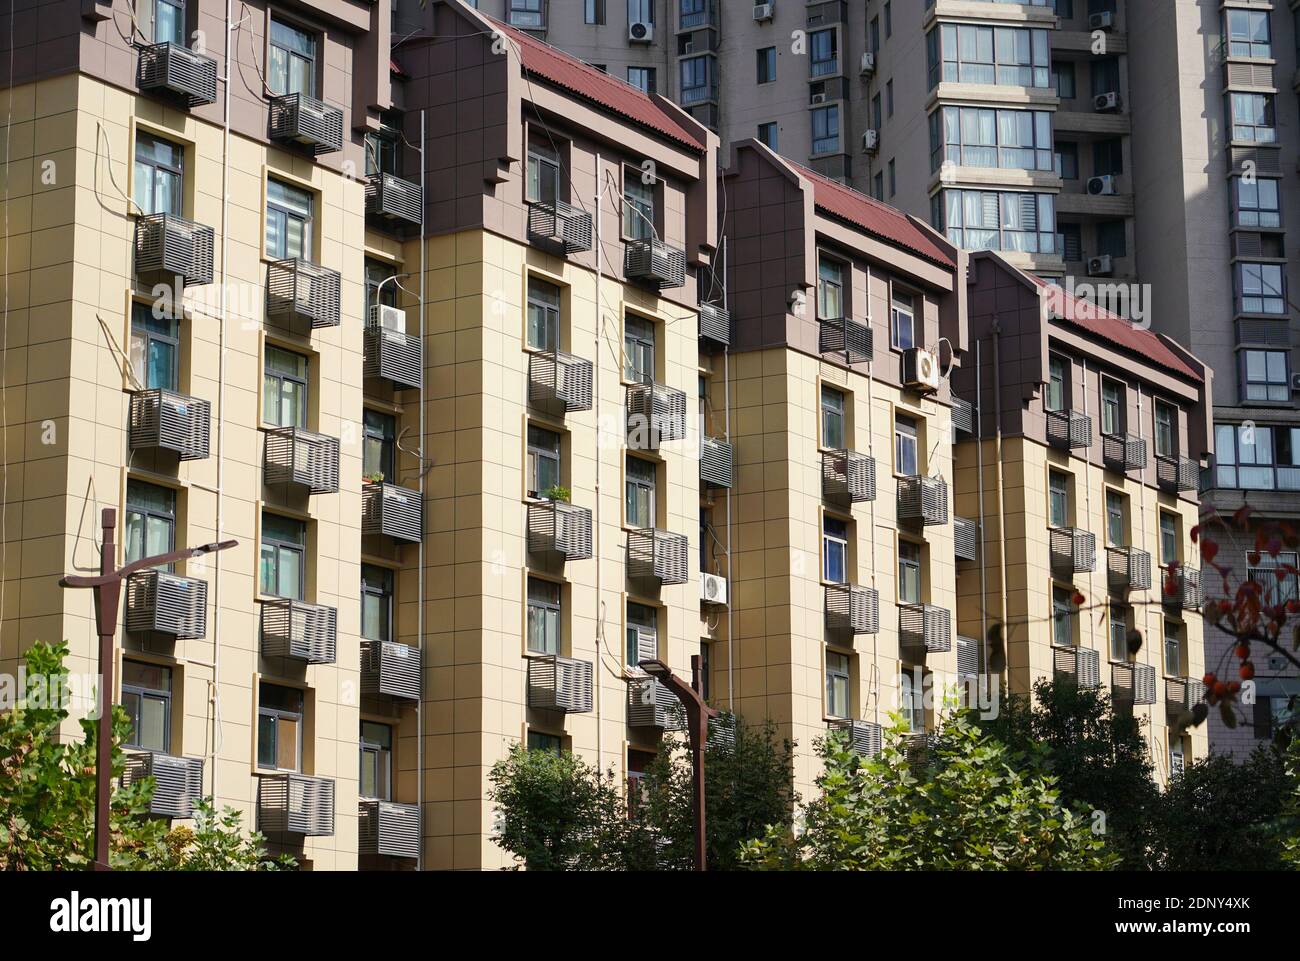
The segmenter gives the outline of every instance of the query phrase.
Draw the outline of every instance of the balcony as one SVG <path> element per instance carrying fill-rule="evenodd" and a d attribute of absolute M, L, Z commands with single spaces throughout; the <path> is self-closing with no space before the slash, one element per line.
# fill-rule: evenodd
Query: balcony
<path fill-rule="evenodd" d="M 900 604 L 899 617 L 900 649 L 920 654 L 929 653 L 942 653 L 951 650 L 952 644 L 951 615 L 947 609 L 929 604 Z"/>
<path fill-rule="evenodd" d="M 422 508 L 420 492 L 390 483 L 377 482 L 362 484 L 362 535 L 383 535 L 408 543 L 419 543 L 422 539 Z"/>
<path fill-rule="evenodd" d="M 881 725 L 866 721 L 846 719 L 836 719 L 828 722 L 828 728 L 833 731 L 847 731 L 847 743 L 850 751 L 861 757 L 872 757 L 881 753 L 883 742 L 883 730 Z"/>
<path fill-rule="evenodd" d="M 551 555 L 566 561 L 591 559 L 593 549 L 592 514 L 589 509 L 558 501 L 547 501 L 540 503 L 529 503 L 527 515 L 527 545 L 529 553 L 541 556 Z"/>
<path fill-rule="evenodd" d="M 137 572 L 129 576 L 126 593 L 125 630 L 130 633 L 153 633 L 169 635 L 175 639 L 192 639 L 205 637 L 206 631 L 207 581 L 152 569 Z"/>
<path fill-rule="evenodd" d="M 339 439 L 294 427 L 266 429 L 264 447 L 264 480 L 267 485 L 290 484 L 305 488 L 310 494 L 337 493 L 339 486 Z"/>
<path fill-rule="evenodd" d="M 845 317 L 819 319 L 819 352 L 842 355 L 849 364 L 865 362 L 873 357 L 874 340 L 872 328 L 868 324 Z"/>
<path fill-rule="evenodd" d="M 358 853 L 362 855 L 417 859 L 420 853 L 421 831 L 420 809 L 417 805 L 401 804 L 386 801 L 361 799 L 359 803 L 358 836 Z"/>
<path fill-rule="evenodd" d="M 983 659 L 983 652 L 981 642 L 976 638 L 958 635 L 956 640 L 957 654 L 957 674 L 960 679 L 972 679 L 980 677 Z"/>
<path fill-rule="evenodd" d="M 423 345 L 421 337 L 385 326 L 379 322 L 377 310 L 383 305 L 371 305 L 371 317 L 363 331 L 363 377 L 389 380 L 395 390 L 406 389 L 419 389 L 422 385 L 423 363 Z"/>
<path fill-rule="evenodd" d="M 918 523 L 925 526 L 946 524 L 948 520 L 948 489 L 945 481 L 939 478 L 915 475 L 898 478 L 897 520 L 901 523 Z"/>
<path fill-rule="evenodd" d="M 175 43 L 164 42 L 137 47 L 138 53 L 136 81 L 140 92 L 162 93 L 190 108 L 215 103 L 217 95 L 217 64 L 214 59 Z"/>
<path fill-rule="evenodd" d="M 292 773 L 259 776 L 258 795 L 258 830 L 267 835 L 293 834 L 303 836 L 332 836 L 334 832 L 334 813 L 335 785 L 334 780 Z"/>
<path fill-rule="evenodd" d="M 1172 718 L 1177 716 L 1183 711 L 1190 711 L 1205 698 L 1205 685 L 1201 679 L 1182 677 L 1177 678 L 1171 677 L 1165 679 L 1165 697 L 1167 714 Z"/>
<path fill-rule="evenodd" d="M 567 713 L 586 713 L 593 709 L 593 662 L 554 655 L 528 658 L 527 676 L 528 704 L 529 708 Z"/>
<path fill-rule="evenodd" d="M 1112 696 L 1114 700 L 1130 705 L 1147 705 L 1154 704 L 1156 700 L 1156 674 L 1154 666 L 1146 664 L 1112 664 Z"/>
<path fill-rule="evenodd" d="M 1118 591 L 1131 590 L 1148 590 L 1152 583 L 1151 558 L 1149 553 L 1132 547 L 1112 547 L 1107 547 L 1107 566 L 1108 584 L 1110 589 Z"/>
<path fill-rule="evenodd" d="M 366 181 L 365 192 L 365 209 L 368 216 L 385 222 L 394 227 L 408 225 L 421 226 L 423 219 L 423 207 L 422 192 L 419 185 L 390 173 L 385 172 L 370 176 Z"/>
<path fill-rule="evenodd" d="M 337 613 L 335 608 L 287 598 L 279 598 L 261 602 L 261 654 L 266 657 L 283 657 L 311 664 L 333 664 L 336 659 Z"/>
<path fill-rule="evenodd" d="M 638 581 L 656 582 L 660 585 L 673 585 L 686 583 L 688 579 L 687 557 L 688 553 L 688 541 L 685 535 L 654 528 L 628 531 L 627 556 L 628 578 Z"/>
<path fill-rule="evenodd" d="M 591 409 L 593 404 L 592 378 L 592 362 L 563 352 L 555 351 L 544 353 L 530 353 L 529 358 L 529 401 L 556 414 Z"/>
<path fill-rule="evenodd" d="M 685 712 L 675 694 L 654 678 L 628 681 L 627 725 L 631 727 L 657 729 L 661 731 L 680 731 L 686 728 Z"/>
<path fill-rule="evenodd" d="M 733 485 L 733 447 L 725 441 L 705 436 L 700 439 L 700 480 L 711 486 L 730 489 Z"/>
<path fill-rule="evenodd" d="M 507 4 L 507 21 L 511 26 L 523 31 L 538 34 L 544 34 L 547 29 L 547 0 L 539 0 L 535 3 L 530 3 L 525 0 L 518 0 Z"/>
<path fill-rule="evenodd" d="M 706 27 L 718 27 L 718 13 L 716 4 L 711 0 L 691 5 L 699 9 L 686 9 L 686 4 L 682 3 L 679 18 L 678 31 L 688 31 Z"/>
<path fill-rule="evenodd" d="M 1097 651 L 1089 649 L 1073 647 L 1074 648 L 1057 648 L 1054 652 L 1054 673 L 1058 679 L 1062 678 L 1072 681 L 1079 689 L 1094 689 L 1100 686 L 1100 658 Z"/>
<path fill-rule="evenodd" d="M 316 155 L 342 150 L 343 110 L 301 93 L 292 93 L 270 98 L 268 138 L 279 143 L 297 145 Z"/>
<path fill-rule="evenodd" d="M 684 392 L 658 384 L 642 383 L 627 386 L 627 418 L 628 446 L 635 450 L 657 450 L 663 442 L 684 439 L 686 435 L 686 397 Z"/>
<path fill-rule="evenodd" d="M 267 317 L 281 318 L 295 333 L 298 328 L 313 329 L 338 326 L 340 322 L 340 276 L 338 272 L 299 258 L 278 261 L 268 264 Z"/>
<path fill-rule="evenodd" d="M 360 644 L 361 660 L 361 694 L 378 695 L 409 700 L 419 700 L 421 691 L 421 649 L 397 642 L 363 639 Z"/>
<path fill-rule="evenodd" d="M 1087 415 L 1068 411 L 1046 411 L 1046 431 L 1048 443 L 1058 448 L 1067 450 L 1086 449 L 1090 447 L 1092 442 L 1092 420 Z"/>
<path fill-rule="evenodd" d="M 136 219 L 134 231 L 134 266 L 136 277 L 143 283 L 179 284 L 182 288 L 212 283 L 213 270 L 214 232 L 212 228 L 173 214 L 158 213 L 140 216 Z"/>
<path fill-rule="evenodd" d="M 972 438 L 975 432 L 974 411 L 973 405 L 962 399 L 953 396 L 951 410 L 951 424 L 955 435 L 962 434 Z"/>
<path fill-rule="evenodd" d="M 180 461 L 203 459 L 209 457 L 211 413 L 210 402 L 165 389 L 152 389 L 135 392 L 131 397 L 129 415 L 129 450 L 165 450 L 174 453 Z"/>
<path fill-rule="evenodd" d="M 593 248 L 592 214 L 559 200 L 551 204 L 535 202 L 529 204 L 528 217 L 528 233 L 535 239 L 561 247 L 567 255 L 589 251 Z"/>
<path fill-rule="evenodd" d="M 1163 607 L 1172 612 L 1196 610 L 1200 607 L 1202 600 L 1202 591 L 1199 571 L 1178 565 L 1172 572 L 1167 570 L 1163 574 L 1162 599 Z"/>
<path fill-rule="evenodd" d="M 727 309 L 717 304 L 706 302 L 699 305 L 699 338 L 705 350 L 730 347 L 730 314 Z"/>
<path fill-rule="evenodd" d="M 953 521 L 954 529 L 954 554 L 956 560 L 976 561 L 978 557 L 980 542 L 980 532 L 978 520 L 961 517 L 954 517 Z"/>
<path fill-rule="evenodd" d="M 840 636 L 850 636 L 862 634 L 875 634 L 879 632 L 879 594 L 874 588 L 849 584 L 829 584 L 824 587 L 825 624 L 828 634 Z"/>
<path fill-rule="evenodd" d="M 845 449 L 822 452 L 822 485 L 823 497 L 826 501 L 843 506 L 876 500 L 876 475 L 874 458 L 869 455 Z"/>
<path fill-rule="evenodd" d="M 1096 552 L 1095 537 L 1092 533 L 1075 528 L 1056 528 L 1049 530 L 1049 542 L 1050 564 L 1053 574 L 1061 579 L 1069 580 L 1077 573 L 1094 571 L 1096 563 Z"/>
<path fill-rule="evenodd" d="M 674 288 L 683 286 L 685 282 L 685 252 L 681 249 L 670 246 L 656 239 L 649 238 L 640 240 L 628 240 L 625 245 L 625 274 L 628 279 L 642 280 L 660 288 Z"/>
<path fill-rule="evenodd" d="M 712 749 L 724 751 L 728 753 L 734 752 L 736 740 L 737 720 L 736 716 L 724 710 L 717 715 L 707 720 L 707 746 Z"/>
<path fill-rule="evenodd" d="M 124 786 L 129 786 L 145 778 L 153 778 L 155 783 L 153 794 L 148 809 L 150 815 L 171 818 L 189 818 L 192 814 L 194 802 L 203 797 L 203 760 L 199 758 L 179 757 L 160 752 L 132 752 L 125 755 Z"/>
<path fill-rule="evenodd" d="M 1176 493 L 1197 490 L 1200 471 L 1200 464 L 1196 461 L 1186 457 L 1158 455 L 1155 457 L 1158 486 L 1164 490 Z"/>
<path fill-rule="evenodd" d="M 1145 468 L 1147 460 L 1146 440 L 1129 435 L 1121 435 L 1103 434 L 1103 462 L 1108 469 L 1121 473 Z"/>

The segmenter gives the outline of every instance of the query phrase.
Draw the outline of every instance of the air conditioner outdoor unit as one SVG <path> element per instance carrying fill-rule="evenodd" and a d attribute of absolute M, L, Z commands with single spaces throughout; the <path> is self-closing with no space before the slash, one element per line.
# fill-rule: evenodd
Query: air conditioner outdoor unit
<path fill-rule="evenodd" d="M 1094 13 L 1089 16 L 1089 28 L 1092 30 L 1112 30 L 1114 26 L 1114 14 L 1111 10 Z"/>
<path fill-rule="evenodd" d="M 719 575 L 701 572 L 700 578 L 701 586 L 701 600 L 707 603 L 721 605 L 727 604 L 727 592 L 728 584 L 726 578 Z"/>
<path fill-rule="evenodd" d="M 695 51 L 695 44 L 694 40 L 688 40 L 683 43 L 683 49 L 682 51 L 683 55 L 692 55 Z"/>
<path fill-rule="evenodd" d="M 637 43 L 649 43 L 653 42 L 654 36 L 654 24 L 645 22 L 634 22 L 629 24 L 628 33 L 629 41 Z"/>
<path fill-rule="evenodd" d="M 826 98 L 826 93 L 816 93 L 811 95 L 810 99 L 810 103 L 815 104 L 820 104 L 825 102 Z"/>
<path fill-rule="evenodd" d="M 879 146 L 879 132 L 875 129 L 869 129 L 863 132 L 862 143 L 864 152 L 873 153 L 877 151 Z"/>
<path fill-rule="evenodd" d="M 1292 375 L 1292 391 L 1295 392 L 1300 393 L 1300 373 L 1296 373 Z"/>
<path fill-rule="evenodd" d="M 1110 276 L 1113 272 L 1113 261 L 1111 255 L 1102 255 L 1088 259 L 1087 264 L 1087 272 L 1088 276 Z"/>
<path fill-rule="evenodd" d="M 773 13 L 774 3 L 762 3 L 754 5 L 753 12 L 753 19 L 757 22 L 770 21 L 773 17 Z"/>
<path fill-rule="evenodd" d="M 1111 91 L 1106 93 L 1100 94 L 1094 97 L 1094 112 L 1114 112 L 1120 110 L 1120 96 L 1118 92 Z"/>
<path fill-rule="evenodd" d="M 405 315 L 403 310 L 396 307 L 381 304 L 376 306 L 374 319 L 379 327 L 390 330 L 405 331 Z"/>
<path fill-rule="evenodd" d="M 913 348 L 903 352 L 903 383 L 909 388 L 928 391 L 937 391 L 940 383 L 939 365 L 936 355 L 932 352 L 923 348 Z"/>
<path fill-rule="evenodd" d="M 867 77 L 875 72 L 875 53 L 868 51 L 861 53 L 860 74 Z"/>
<path fill-rule="evenodd" d="M 1087 183 L 1087 194 L 1097 196 L 1111 196 L 1117 193 L 1115 178 L 1113 175 L 1104 175 L 1090 178 Z"/>

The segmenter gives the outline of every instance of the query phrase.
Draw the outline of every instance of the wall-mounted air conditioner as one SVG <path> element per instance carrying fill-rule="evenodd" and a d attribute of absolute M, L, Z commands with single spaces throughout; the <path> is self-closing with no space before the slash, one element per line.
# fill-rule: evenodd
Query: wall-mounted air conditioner
<path fill-rule="evenodd" d="M 1116 181 L 1114 175 L 1105 175 L 1091 177 L 1087 183 L 1087 194 L 1095 196 L 1111 196 L 1117 194 Z"/>
<path fill-rule="evenodd" d="M 761 3 L 755 5 L 753 9 L 753 18 L 755 22 L 763 22 L 772 20 L 774 11 L 774 3 Z"/>
<path fill-rule="evenodd" d="M 701 600 L 707 603 L 721 605 L 727 604 L 727 592 L 728 584 L 727 579 L 719 575 L 701 572 L 700 578 L 701 588 Z"/>
<path fill-rule="evenodd" d="M 1094 112 L 1115 112 L 1119 110 L 1121 105 L 1120 96 L 1118 92 L 1113 91 L 1100 94 L 1094 97 Z"/>
<path fill-rule="evenodd" d="M 860 67 L 860 74 L 863 76 L 869 76 L 874 73 L 876 65 L 875 58 L 875 54 L 869 51 L 864 51 L 861 56 Z"/>
<path fill-rule="evenodd" d="M 862 143 L 863 151 L 867 153 L 875 153 L 879 147 L 879 131 L 873 128 L 864 131 L 862 138 Z"/>
<path fill-rule="evenodd" d="M 645 22 L 633 22 L 629 24 L 628 33 L 628 37 L 630 42 L 647 44 L 653 42 L 654 36 L 654 24 Z"/>
<path fill-rule="evenodd" d="M 1113 272 L 1113 260 L 1111 255 L 1101 255 L 1099 256 L 1090 258 L 1087 263 L 1087 272 L 1088 276 L 1110 276 Z"/>
<path fill-rule="evenodd" d="M 928 391 L 937 391 L 940 384 L 939 364 L 936 354 L 923 348 L 913 348 L 903 352 L 903 382 L 905 386 L 914 389 Z"/>
<path fill-rule="evenodd" d="M 1094 13 L 1089 16 L 1089 26 L 1090 30 L 1102 30 L 1109 31 L 1113 29 L 1114 25 L 1114 12 L 1110 11 L 1103 11 Z"/>

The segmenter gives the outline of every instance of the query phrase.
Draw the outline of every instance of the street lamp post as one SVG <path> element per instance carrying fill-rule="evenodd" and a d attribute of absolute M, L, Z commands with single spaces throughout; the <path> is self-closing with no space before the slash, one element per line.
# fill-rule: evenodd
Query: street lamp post
<path fill-rule="evenodd" d="M 662 684 L 678 698 L 685 712 L 692 755 L 694 796 L 695 870 L 706 871 L 706 824 L 704 762 L 704 751 L 709 719 L 717 716 L 719 711 L 708 706 L 704 699 L 700 656 L 694 654 L 691 658 L 692 680 L 690 685 L 676 676 L 664 662 L 656 659 L 639 661 L 639 667 Z"/>
<path fill-rule="evenodd" d="M 96 757 L 95 847 L 94 871 L 109 870 L 109 816 L 111 789 L 113 662 L 113 646 L 123 580 L 137 571 L 226 549 L 238 545 L 235 539 L 143 558 L 114 570 L 116 509 L 106 507 L 102 512 L 101 574 L 96 577 L 68 575 L 59 580 L 60 586 L 66 588 L 92 588 L 95 594 L 97 631 L 99 640 L 99 696 L 100 706 L 97 730 Z"/>

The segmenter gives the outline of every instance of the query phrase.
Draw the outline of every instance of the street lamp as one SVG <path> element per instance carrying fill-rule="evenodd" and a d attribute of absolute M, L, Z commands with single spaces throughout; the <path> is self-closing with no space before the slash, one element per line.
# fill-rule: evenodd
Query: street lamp
<path fill-rule="evenodd" d="M 228 540 L 139 559 L 114 570 L 116 509 L 106 507 L 102 512 L 101 574 L 96 577 L 69 575 L 59 579 L 60 586 L 66 588 L 91 588 L 95 591 L 97 628 L 99 639 L 100 709 L 97 730 L 94 870 L 109 870 L 109 819 L 112 735 L 113 645 L 122 581 L 137 571 L 235 547 L 239 541 Z"/>
<path fill-rule="evenodd" d="M 686 716 L 693 766 L 695 848 L 695 869 L 703 872 L 706 868 L 706 827 L 704 761 L 704 748 L 709 720 L 721 712 L 708 706 L 704 699 L 700 655 L 693 655 L 691 659 L 692 681 L 690 685 L 675 675 L 665 663 L 657 659 L 639 661 L 639 666 L 644 672 L 657 680 L 676 696 L 681 703 Z"/>

